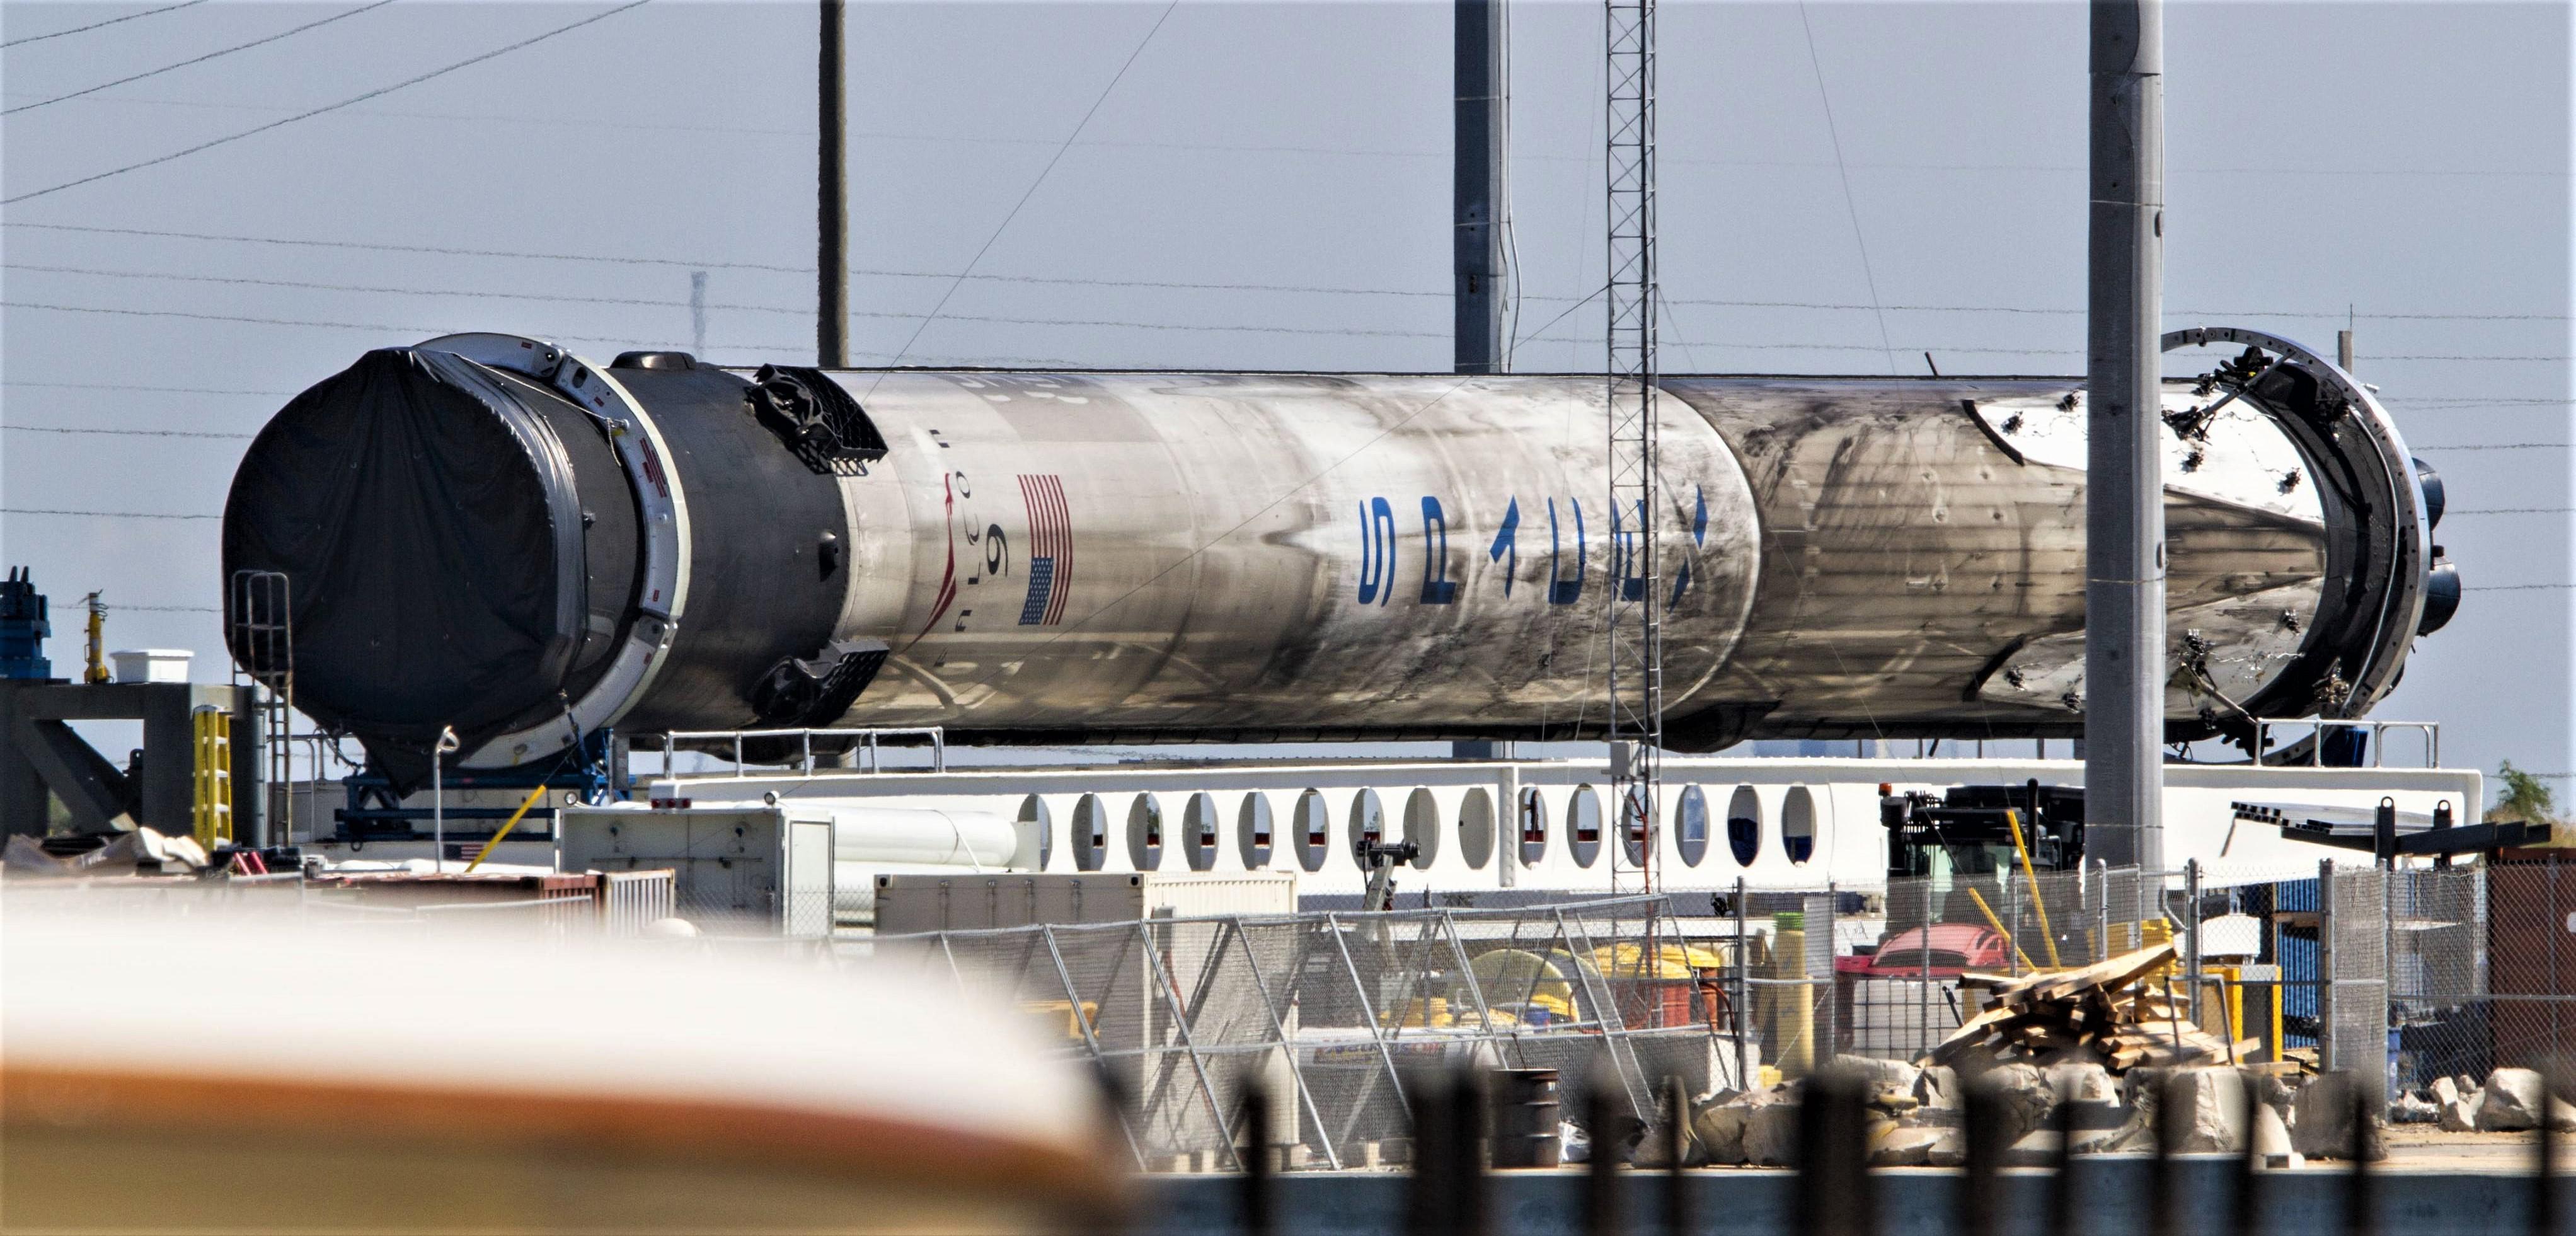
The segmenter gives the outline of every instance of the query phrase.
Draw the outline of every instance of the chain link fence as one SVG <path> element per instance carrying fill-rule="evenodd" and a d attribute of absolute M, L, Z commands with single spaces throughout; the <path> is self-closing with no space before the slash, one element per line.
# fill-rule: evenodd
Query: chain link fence
<path fill-rule="evenodd" d="M 2111 869 L 1896 879 L 1880 897 L 1844 891 L 1719 893 L 1710 915 L 1676 914 L 1681 899 L 1655 896 L 1512 908 L 1164 919 L 879 937 L 872 951 L 1011 1003 L 1096 1067 L 1123 1099 L 1130 1153 L 1147 1169 L 1232 1170 L 1250 1088 L 1275 1095 L 1267 1144 L 1287 1147 L 1285 1167 L 1322 1169 L 1402 1163 L 1411 1152 L 1411 1079 L 1423 1065 L 1558 1069 L 1567 1113 L 1581 1111 L 1591 1085 L 1617 1086 L 1620 1109 L 1652 1124 L 1667 1077 L 1700 1097 L 1807 1074 L 1839 1054 L 1919 1060 L 1978 1011 L 1959 975 L 2070 970 L 2170 940 L 2177 960 L 2165 979 L 2192 1019 L 2252 1062 L 2286 1061 L 2356 1074 L 2393 1096 L 2440 1078 L 2576 1057 L 2576 904 L 2576 862 L 2394 869 L 2316 868 L 2204 887 L 2200 873 Z"/>
<path fill-rule="evenodd" d="M 1293 1168 L 1343 1168 L 1402 1162 L 1410 1155 L 1413 1079 L 1424 1065 L 1558 1070 L 1566 1112 L 1581 1111 L 1593 1085 L 1616 1086 L 1617 1108 L 1651 1124 L 1659 1086 L 1676 1077 L 1696 1096 L 1737 1089 L 1773 1068 L 1796 1076 L 1828 1057 L 1837 1038 L 1833 893 L 1795 894 L 1766 918 L 1678 918 L 1664 896 L 1494 910 L 1438 909 L 1384 913 L 1168 919 L 1116 924 L 1060 925 L 879 937 L 877 958 L 922 968 L 1020 1008 L 1075 1054 L 1089 1057 L 1122 1099 L 1130 1153 L 1143 1168 L 1233 1169 L 1250 1087 L 1278 1096 L 1267 1137 Z"/>

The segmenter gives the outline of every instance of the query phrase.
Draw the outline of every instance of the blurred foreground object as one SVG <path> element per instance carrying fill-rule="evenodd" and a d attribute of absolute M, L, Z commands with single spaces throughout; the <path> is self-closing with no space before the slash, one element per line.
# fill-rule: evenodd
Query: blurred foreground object
<path fill-rule="evenodd" d="M 1018 1023 L 945 992 L 871 969 L 825 968 L 681 940 L 532 946 L 478 933 L 308 928 L 295 917 L 81 913 L 20 902 L 0 921 L 0 1229 L 14 1230 L 702 1230 L 993 1231 L 1092 1230 L 1114 1222 L 1122 1176 L 1099 1153 L 1111 1144 L 1097 1091 Z"/>

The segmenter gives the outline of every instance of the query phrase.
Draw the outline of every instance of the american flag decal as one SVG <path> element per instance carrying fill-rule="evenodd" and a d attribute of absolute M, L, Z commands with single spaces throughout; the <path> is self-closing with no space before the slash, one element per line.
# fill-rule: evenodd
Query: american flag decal
<path fill-rule="evenodd" d="M 1073 541 L 1068 507 L 1060 475 L 1019 475 L 1018 479 L 1028 514 L 1029 547 L 1028 591 L 1019 620 L 1020 625 L 1055 625 L 1061 622 L 1066 594 L 1072 579 Z"/>

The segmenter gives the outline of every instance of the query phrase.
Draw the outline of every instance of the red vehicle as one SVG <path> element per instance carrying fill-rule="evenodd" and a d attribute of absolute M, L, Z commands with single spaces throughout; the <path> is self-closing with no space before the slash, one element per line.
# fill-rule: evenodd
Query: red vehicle
<path fill-rule="evenodd" d="M 1873 978 L 1922 978 L 1926 973 L 1926 950 L 1929 954 L 1929 975 L 1936 979 L 1956 979 L 1967 971 L 1995 972 L 2008 968 L 2011 944 L 2006 937 L 1983 925 L 1944 924 L 1902 931 L 1886 938 L 1860 974 Z"/>

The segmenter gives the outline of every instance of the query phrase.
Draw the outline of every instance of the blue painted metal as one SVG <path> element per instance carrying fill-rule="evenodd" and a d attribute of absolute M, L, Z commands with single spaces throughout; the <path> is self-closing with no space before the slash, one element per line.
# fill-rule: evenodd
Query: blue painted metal
<path fill-rule="evenodd" d="M 43 654 L 43 641 L 51 635 L 47 596 L 34 590 L 27 567 L 13 568 L 5 582 L 0 582 L 0 678 L 44 680 L 53 677 L 50 661 Z"/>
<path fill-rule="evenodd" d="M 506 789 L 524 793 L 541 785 L 551 790 L 575 794 L 583 804 L 595 805 L 625 799 L 629 787 L 616 762 L 613 730 L 601 729 L 584 735 L 581 744 L 556 762 L 499 769 L 461 768 L 448 770 L 443 783 L 448 792 L 472 789 Z M 403 806 L 388 776 L 371 766 L 342 779 L 348 804 L 334 811 L 337 839 L 346 842 L 430 839 L 431 807 Z M 508 807 L 446 807 L 447 838 L 450 843 L 487 840 L 517 808 L 515 801 Z M 550 835 L 558 796 L 551 794 L 530 810 L 512 834 L 513 839 L 540 840 Z"/>

